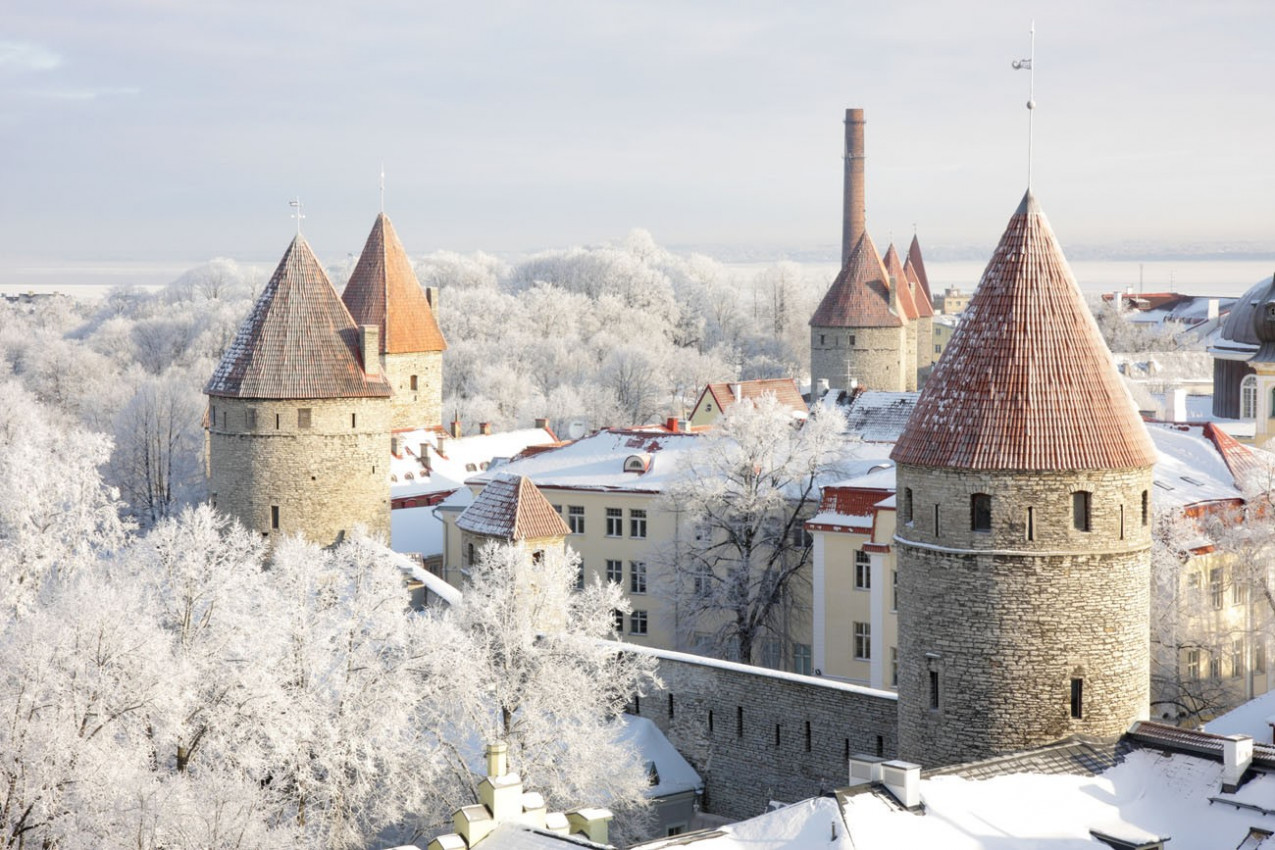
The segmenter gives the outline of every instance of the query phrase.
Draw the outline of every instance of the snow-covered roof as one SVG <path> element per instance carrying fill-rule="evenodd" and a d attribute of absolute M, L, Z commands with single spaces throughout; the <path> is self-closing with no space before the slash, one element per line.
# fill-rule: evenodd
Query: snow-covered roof
<path fill-rule="evenodd" d="M 789 805 L 750 819 L 695 833 L 685 834 L 638 845 L 641 850 L 693 846 L 699 850 L 808 850 L 812 848 L 827 848 L 831 850 L 853 850 L 857 846 L 851 841 L 836 800 L 828 798 L 812 798 Z"/>
<path fill-rule="evenodd" d="M 466 479 L 485 471 L 498 459 L 511 459 L 531 446 L 543 446 L 557 442 L 556 436 L 548 428 L 531 428 L 484 435 L 480 434 L 455 438 L 431 429 L 400 431 L 394 434 L 399 446 L 399 453 L 390 459 L 391 495 L 394 499 L 453 491 L 461 487 Z M 421 461 L 422 450 L 428 455 L 428 467 Z"/>
<path fill-rule="evenodd" d="M 626 714 L 621 716 L 623 727 L 617 738 L 618 742 L 635 747 L 644 763 L 654 765 L 658 781 L 649 788 L 648 797 L 665 797 L 689 791 L 702 792 L 704 783 L 700 776 L 652 721 L 647 718 Z"/>
<path fill-rule="evenodd" d="M 476 534 L 516 541 L 564 537 L 571 532 L 566 523 L 531 480 L 525 477 L 501 473 L 494 478 L 456 520 L 457 528 Z"/>
<path fill-rule="evenodd" d="M 639 429 L 605 429 L 572 443 L 517 460 L 500 468 L 498 472 L 529 477 L 541 488 L 564 488 L 605 491 L 660 492 L 681 474 L 687 455 L 703 437 L 695 433 L 675 433 L 650 431 Z M 625 460 L 633 456 L 644 457 L 644 472 L 625 472 Z M 469 484 L 486 484 L 496 477 L 497 471 L 470 477 Z"/>
<path fill-rule="evenodd" d="M 923 775 L 919 790 L 924 812 L 918 814 L 902 809 L 888 792 L 879 788 L 843 796 L 843 811 L 853 847 L 862 850 L 904 850 L 939 847 L 954 850 L 1046 847 L 1050 850 L 1096 850 L 1105 846 L 1092 836 L 1091 829 L 1137 842 L 1166 837 L 1177 850 L 1209 850 L 1239 847 L 1253 825 L 1270 829 L 1275 820 L 1264 812 L 1275 800 L 1275 776 L 1260 772 L 1232 795 L 1221 792 L 1223 764 L 1215 757 L 1137 746 L 1114 765 L 1094 775 L 1024 773 L 1002 774 L 979 779 L 957 774 Z"/>
<path fill-rule="evenodd" d="M 450 605 L 458 604 L 462 597 L 461 591 L 448 583 L 443 579 L 424 569 L 412 559 L 400 556 L 397 563 L 400 569 L 407 575 L 414 579 L 419 581 L 430 591 L 442 599 Z"/>
<path fill-rule="evenodd" d="M 1275 723 L 1275 691 L 1268 692 L 1244 703 L 1232 710 L 1208 722 L 1204 728 L 1211 733 L 1225 735 L 1237 734 L 1251 736 L 1255 741 L 1272 742 L 1272 723 Z"/>
<path fill-rule="evenodd" d="M 897 442 L 904 430 L 920 396 L 920 392 L 898 392 L 863 390 L 852 395 L 843 405 L 847 423 L 847 433 L 853 435 L 866 442 Z"/>
<path fill-rule="evenodd" d="M 1174 423 L 1147 423 L 1149 433 L 1156 447 L 1157 457 L 1153 472 L 1155 487 L 1153 498 L 1158 504 L 1185 507 L 1189 505 L 1226 500 L 1239 499 L 1244 496 L 1236 486 L 1235 478 L 1217 447 L 1205 434 L 1205 426 Z"/>
<path fill-rule="evenodd" d="M 417 553 L 428 556 L 442 553 L 444 543 L 442 522 L 433 515 L 434 507 L 415 507 L 395 510 L 391 511 L 391 548 L 400 553 Z"/>

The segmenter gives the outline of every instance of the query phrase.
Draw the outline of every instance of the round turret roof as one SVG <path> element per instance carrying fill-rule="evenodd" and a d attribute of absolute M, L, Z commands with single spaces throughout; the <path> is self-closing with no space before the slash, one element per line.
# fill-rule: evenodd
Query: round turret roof
<path fill-rule="evenodd" d="M 1258 338 L 1255 328 L 1255 315 L 1259 312 L 1259 308 L 1271 286 L 1272 281 L 1268 278 L 1250 288 L 1233 305 L 1220 333 L 1220 340 L 1257 346 L 1263 341 Z"/>

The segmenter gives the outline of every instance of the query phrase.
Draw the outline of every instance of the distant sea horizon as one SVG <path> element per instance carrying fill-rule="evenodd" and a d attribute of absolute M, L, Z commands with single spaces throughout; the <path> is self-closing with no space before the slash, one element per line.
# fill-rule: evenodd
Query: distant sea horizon
<path fill-rule="evenodd" d="M 1235 297 L 1262 280 L 1269 278 L 1275 268 L 1275 255 L 1267 257 L 1259 253 L 1237 257 L 1210 255 L 1143 261 L 1127 259 L 1085 259 L 1069 263 L 1083 292 L 1108 292 L 1118 290 L 1153 292 L 1179 292 L 1193 295 Z M 0 262 L 0 294 L 41 293 L 57 292 L 81 298 L 100 298 L 116 287 L 133 286 L 151 290 L 161 288 L 207 260 L 177 261 L 73 261 L 50 263 Z M 926 267 L 931 286 L 937 293 L 951 286 L 969 292 L 974 289 L 986 265 L 986 259 L 927 259 Z M 746 282 L 757 273 L 780 262 L 794 262 L 805 275 L 830 282 L 839 269 L 839 264 L 830 258 L 791 259 L 792 253 L 769 259 L 757 256 L 746 260 L 722 261 L 731 274 Z M 237 260 L 240 266 L 255 273 L 261 280 L 269 277 L 278 261 L 274 260 Z"/>

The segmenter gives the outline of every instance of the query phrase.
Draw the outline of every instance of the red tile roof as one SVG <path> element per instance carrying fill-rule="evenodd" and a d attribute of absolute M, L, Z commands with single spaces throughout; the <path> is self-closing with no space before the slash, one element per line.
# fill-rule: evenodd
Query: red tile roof
<path fill-rule="evenodd" d="M 876 248 L 869 235 L 865 233 L 831 286 L 808 323 L 816 327 L 899 327 L 903 323 L 900 316 L 891 311 L 887 274 Z"/>
<path fill-rule="evenodd" d="M 932 303 L 933 298 L 918 239 L 915 234 L 908 251 L 908 260 L 914 268 L 921 286 L 925 291 L 927 300 Z"/>
<path fill-rule="evenodd" d="M 569 527 L 536 486 L 527 477 L 502 474 L 493 479 L 456 521 L 458 527 L 472 533 L 517 541 L 521 540 L 563 537 L 570 533 Z"/>
<path fill-rule="evenodd" d="M 778 402 L 798 413 L 804 415 L 808 414 L 809 409 L 798 388 L 794 378 L 779 378 L 777 379 L 760 379 L 737 382 L 721 382 L 708 384 L 697 401 L 695 407 L 702 401 L 705 393 L 712 395 L 718 406 L 720 411 L 724 412 L 735 403 L 735 387 L 739 388 L 741 399 L 755 400 L 772 393 Z"/>
<path fill-rule="evenodd" d="M 925 289 L 921 284 L 916 268 L 910 258 L 903 264 L 904 272 L 909 283 L 913 297 L 916 303 L 919 318 L 931 318 L 934 314 L 931 302 Z"/>
<path fill-rule="evenodd" d="M 306 399 L 390 396 L 390 389 L 383 377 L 366 375 L 361 364 L 358 329 L 309 246 L 299 234 L 288 248 L 273 275 L 203 391 L 210 396 L 270 399 Z"/>
<path fill-rule="evenodd" d="M 395 354 L 402 353 L 444 351 L 446 344 L 431 307 L 415 275 L 410 262 L 387 216 L 382 212 L 377 218 L 360 258 L 341 297 L 358 325 L 377 325 L 380 329 L 381 353 Z"/>
<path fill-rule="evenodd" d="M 920 317 L 916 302 L 908 285 L 908 279 L 902 263 L 892 243 L 888 248 L 883 264 L 888 276 L 887 280 L 897 287 L 900 306 L 905 317 L 909 320 L 914 320 Z"/>
<path fill-rule="evenodd" d="M 824 488 L 819 513 L 834 513 L 847 516 L 872 516 L 875 505 L 893 495 L 894 490 L 831 486 Z"/>
<path fill-rule="evenodd" d="M 1069 470 L 1149 467 L 1156 462 L 1156 451 L 1123 384 L 1045 216 L 1029 191 L 1012 217 L 965 312 L 965 317 L 936 367 L 891 457 L 898 463 L 974 469 Z"/>

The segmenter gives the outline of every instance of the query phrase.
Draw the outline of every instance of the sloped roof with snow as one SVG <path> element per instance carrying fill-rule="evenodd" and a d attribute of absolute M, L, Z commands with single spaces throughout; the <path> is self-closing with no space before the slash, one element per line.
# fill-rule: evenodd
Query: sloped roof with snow
<path fill-rule="evenodd" d="M 1155 450 L 1043 212 L 1029 190 L 1011 218 L 958 327 L 929 380 L 892 456 L 897 462 L 930 467 L 1009 470 L 1125 469 L 1152 466 Z"/>
<path fill-rule="evenodd" d="M 390 396 L 390 388 L 383 377 L 365 374 L 359 346 L 359 330 L 306 241 L 298 234 L 289 246 L 271 278 L 203 391 L 210 396 L 264 399 L 310 399 Z"/>
<path fill-rule="evenodd" d="M 388 217 L 380 212 L 366 242 L 363 251 L 342 295 L 343 300 L 357 325 L 376 325 L 380 331 L 380 352 L 389 354 L 444 351 L 446 345 L 430 304 L 417 279 L 407 255 Z"/>
<path fill-rule="evenodd" d="M 942 847 L 946 850 L 994 850 L 1037 847 L 1052 850 L 1101 850 L 1107 846 L 1092 836 L 1091 830 L 1140 842 L 1166 837 L 1176 850 L 1212 850 L 1239 847 L 1253 825 L 1271 829 L 1272 817 L 1263 813 L 1275 798 L 1275 776 L 1261 771 L 1233 794 L 1222 793 L 1221 742 L 1214 736 L 1171 729 L 1162 737 L 1154 724 L 1139 724 L 1134 730 L 1135 746 L 1114 764 L 1093 775 L 1082 768 L 1073 773 L 1005 772 L 979 773 L 979 764 L 923 774 L 919 787 L 923 810 L 920 814 L 902 809 L 888 792 L 880 788 L 842 795 L 843 813 L 856 850 L 907 850 Z M 1263 758 L 1260 746 L 1254 762 Z"/>
<path fill-rule="evenodd" d="M 1148 423 L 1148 432 L 1156 448 L 1157 460 L 1153 473 L 1155 488 L 1153 496 L 1157 504 L 1180 507 L 1209 502 L 1243 499 L 1243 495 L 1236 485 L 1235 477 L 1217 446 L 1205 433 L 1206 426 L 1171 423 Z"/>
<path fill-rule="evenodd" d="M 920 392 L 899 392 L 868 390 L 859 390 L 852 395 L 842 408 L 847 420 L 847 433 L 867 442 L 896 443 L 903 433 L 920 397 Z"/>
<path fill-rule="evenodd" d="M 809 411 L 795 380 L 791 378 L 775 378 L 732 382 L 723 382 L 709 383 L 702 392 L 694 407 L 698 408 L 705 395 L 710 395 L 717 404 L 720 411 L 724 412 L 735 404 L 735 394 L 738 389 L 740 400 L 757 400 L 768 394 L 774 395 L 780 403 L 792 410 L 795 417 L 807 418 Z"/>
<path fill-rule="evenodd" d="M 625 714 L 620 717 L 623 725 L 617 740 L 636 749 L 644 763 L 654 764 L 659 780 L 649 788 L 647 794 L 651 797 L 663 797 L 690 791 L 702 792 L 704 785 L 702 778 L 651 720 L 636 715 Z"/>
<path fill-rule="evenodd" d="M 854 850 L 855 846 L 850 840 L 846 826 L 836 801 L 829 798 L 812 798 L 780 808 L 752 818 L 712 829 L 679 835 L 634 846 L 631 850 L 654 850 L 691 846 L 701 850 L 812 850 L 816 848 L 831 850 Z"/>
<path fill-rule="evenodd" d="M 865 232 L 814 313 L 808 324 L 817 327 L 901 327 L 903 319 L 891 310 L 888 277 L 880 256 L 869 235 Z"/>
<path fill-rule="evenodd" d="M 571 532 L 566 523 L 535 485 L 527 477 L 501 474 L 492 480 L 456 520 L 457 527 L 472 533 L 511 540 L 530 540 L 566 536 Z"/>
<path fill-rule="evenodd" d="M 394 432 L 399 445 L 399 453 L 390 460 L 391 497 L 395 499 L 449 492 L 461 487 L 466 479 L 486 471 L 492 466 L 513 458 L 530 447 L 550 445 L 557 442 L 556 436 L 548 428 L 532 428 L 489 434 L 476 434 L 455 438 L 445 435 L 435 428 Z"/>

